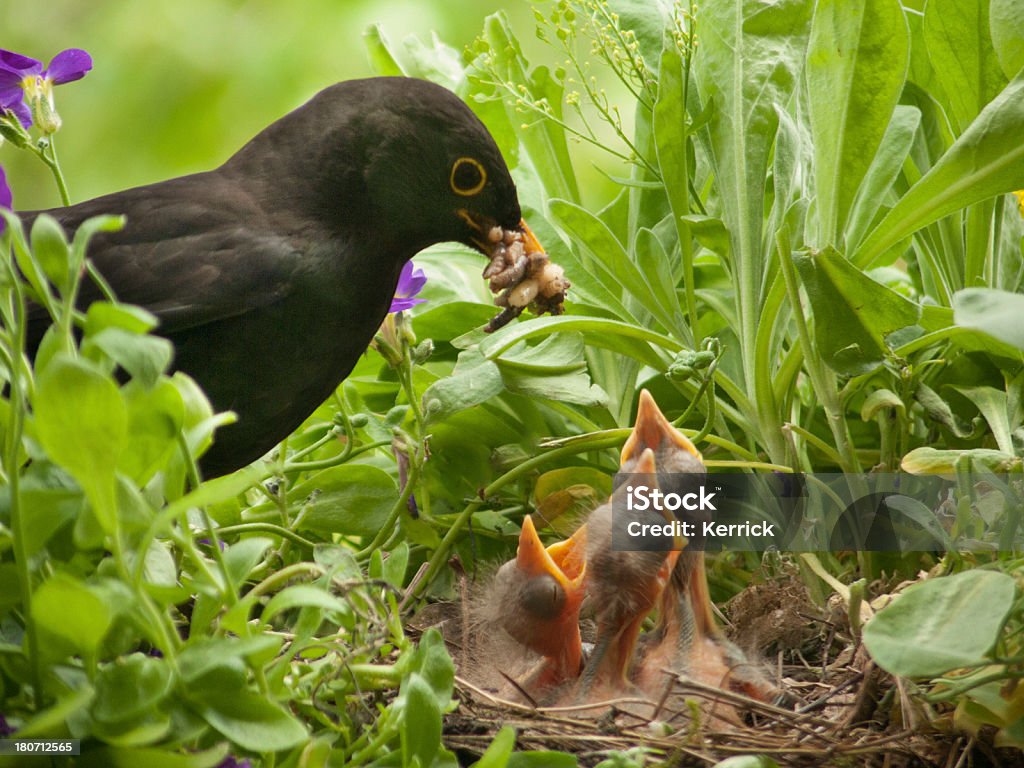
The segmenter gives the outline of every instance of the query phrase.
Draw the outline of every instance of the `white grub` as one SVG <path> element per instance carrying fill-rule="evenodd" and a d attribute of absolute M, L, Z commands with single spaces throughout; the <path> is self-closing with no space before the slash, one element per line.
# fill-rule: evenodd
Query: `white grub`
<path fill-rule="evenodd" d="M 568 288 L 569 284 L 565 277 L 563 267 L 548 261 L 542 268 L 537 279 L 539 286 L 539 292 L 543 297 L 548 298 L 555 296 L 557 294 L 564 294 Z"/>
<path fill-rule="evenodd" d="M 531 303 L 537 296 L 540 286 L 537 280 L 532 278 L 527 278 L 513 288 L 508 295 L 508 302 L 511 307 L 524 307 Z"/>
<path fill-rule="evenodd" d="M 497 226 L 492 226 L 487 234 L 488 241 L 492 243 L 498 243 L 502 241 L 504 233 L 501 227 Z"/>

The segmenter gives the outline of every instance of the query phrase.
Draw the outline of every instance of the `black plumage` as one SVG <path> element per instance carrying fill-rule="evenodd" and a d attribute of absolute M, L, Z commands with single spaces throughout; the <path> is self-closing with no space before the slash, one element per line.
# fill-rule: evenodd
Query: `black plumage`
<path fill-rule="evenodd" d="M 121 301 L 143 306 L 160 318 L 157 332 L 175 343 L 174 368 L 195 377 L 218 410 L 235 410 L 239 422 L 219 430 L 201 465 L 206 475 L 224 474 L 256 459 L 295 429 L 348 375 L 387 313 L 402 266 L 417 252 L 436 242 L 459 241 L 488 255 L 488 236 L 495 228 L 523 232 L 515 186 L 494 139 L 466 105 L 443 87 L 408 78 L 375 78 L 334 84 L 260 133 L 218 169 L 108 195 L 49 212 L 70 232 L 97 214 L 124 214 L 128 221 L 122 232 L 97 236 L 88 253 Z M 50 320 L 37 306 L 31 313 L 30 346 L 35 350 Z M 81 305 L 100 297 L 85 284 Z"/>

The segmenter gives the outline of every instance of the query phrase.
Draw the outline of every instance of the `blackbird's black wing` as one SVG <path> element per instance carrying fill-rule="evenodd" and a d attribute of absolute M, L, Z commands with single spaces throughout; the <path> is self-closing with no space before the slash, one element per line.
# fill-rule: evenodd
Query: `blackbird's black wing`
<path fill-rule="evenodd" d="M 157 333 L 164 336 L 246 313 L 279 301 L 291 291 L 295 275 L 301 267 L 301 235 L 289 239 L 259 226 L 271 217 L 235 184 L 210 172 L 129 190 L 49 212 L 71 233 L 87 218 L 102 214 L 123 214 L 127 222 L 122 232 L 97 234 L 89 245 L 88 255 L 122 302 L 139 305 L 156 315 L 160 322 Z M 50 321 L 44 309 L 34 305 L 29 309 L 31 345 L 37 344 Z M 102 295 L 87 277 L 78 306 L 84 307 Z"/>

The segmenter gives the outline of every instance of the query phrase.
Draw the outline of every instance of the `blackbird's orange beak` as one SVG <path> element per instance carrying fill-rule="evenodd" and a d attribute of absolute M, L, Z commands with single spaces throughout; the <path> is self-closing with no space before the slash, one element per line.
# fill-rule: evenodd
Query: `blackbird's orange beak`
<path fill-rule="evenodd" d="M 671 424 L 658 407 L 654 399 L 647 390 L 641 390 L 636 421 L 633 431 L 623 447 L 620 460 L 624 464 L 648 447 L 658 453 L 659 447 L 680 449 L 702 461 L 702 455 L 690 439 Z"/>

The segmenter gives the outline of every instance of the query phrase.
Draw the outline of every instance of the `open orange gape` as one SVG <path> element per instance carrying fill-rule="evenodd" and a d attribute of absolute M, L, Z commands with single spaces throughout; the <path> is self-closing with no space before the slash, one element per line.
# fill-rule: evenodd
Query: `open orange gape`
<path fill-rule="evenodd" d="M 669 551 L 657 546 L 626 552 L 612 546 L 614 529 L 629 522 L 612 513 L 614 494 L 568 539 L 544 547 L 530 516 L 525 517 L 516 558 L 502 565 L 491 586 L 492 624 L 511 639 L 526 661 L 516 675 L 507 655 L 487 661 L 495 668 L 513 670 L 503 674 L 507 683 L 498 694 L 537 705 L 575 706 L 588 715 L 603 703 L 620 698 L 631 709 L 646 708 L 651 717 L 663 706 L 678 679 L 767 702 L 779 699 L 781 692 L 727 639 L 716 624 L 707 583 L 703 552 L 687 550 L 682 539 Z M 672 483 L 691 482 L 705 473 L 702 457 L 692 442 L 666 419 L 648 392 L 642 391 L 635 426 L 621 453 L 620 471 L 669 493 Z M 580 613 L 592 615 L 597 628 L 592 650 L 585 654 L 580 632 Z M 729 705 L 715 705 L 714 717 L 737 723 L 741 720 L 732 694 Z M 661 512 L 651 510 L 641 522 L 665 522 Z M 650 615 L 656 617 L 652 630 L 643 631 L 642 624 Z"/>

